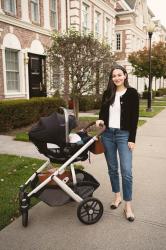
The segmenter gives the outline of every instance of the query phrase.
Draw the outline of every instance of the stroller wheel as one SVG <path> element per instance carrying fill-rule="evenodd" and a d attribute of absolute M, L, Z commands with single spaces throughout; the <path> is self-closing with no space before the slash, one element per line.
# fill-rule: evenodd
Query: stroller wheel
<path fill-rule="evenodd" d="M 21 212 L 22 216 L 22 225 L 25 227 L 27 227 L 28 223 L 28 212 L 29 204 L 27 200 L 25 199 L 23 199 L 20 207 Z"/>
<path fill-rule="evenodd" d="M 28 223 L 28 210 L 26 209 L 24 210 L 22 210 L 22 225 L 25 227 L 27 227 Z"/>
<path fill-rule="evenodd" d="M 22 201 L 25 197 L 25 192 L 23 191 L 19 191 L 19 203 L 21 207 Z"/>
<path fill-rule="evenodd" d="M 103 205 L 99 199 L 89 197 L 85 199 L 78 205 L 77 211 L 77 215 L 80 221 L 85 224 L 89 225 L 98 222 L 101 217 L 103 213 Z"/>

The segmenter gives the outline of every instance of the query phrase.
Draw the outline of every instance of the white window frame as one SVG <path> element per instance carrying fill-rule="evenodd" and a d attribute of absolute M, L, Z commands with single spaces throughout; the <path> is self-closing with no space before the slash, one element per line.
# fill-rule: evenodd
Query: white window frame
<path fill-rule="evenodd" d="M 83 33 L 87 34 L 90 29 L 90 17 L 89 19 L 90 13 L 90 6 L 84 2 L 82 2 L 82 29 Z M 85 17 L 87 18 L 85 21 Z M 83 8 L 85 7 L 86 9 Z"/>
<path fill-rule="evenodd" d="M 5 48 L 5 71 L 6 85 L 6 89 L 7 93 L 12 93 L 21 92 L 20 79 L 20 62 L 19 64 L 20 56 L 20 51 L 15 49 L 7 48 Z M 8 50 L 14 52 L 18 53 L 17 54 L 17 70 L 12 69 L 8 70 L 7 69 L 6 51 Z M 8 81 L 7 72 L 11 72 L 19 74 L 18 75 L 18 88 L 14 89 L 8 89 Z"/>
<path fill-rule="evenodd" d="M 120 52 L 121 50 L 122 52 L 122 32 L 116 32 L 115 37 L 116 35 L 116 51 Z"/>
<path fill-rule="evenodd" d="M 94 33 L 96 38 L 99 38 L 101 35 L 101 20 L 102 16 L 100 12 L 97 10 L 95 10 L 94 15 Z"/>
<path fill-rule="evenodd" d="M 31 18 L 32 22 L 39 23 L 40 17 L 39 4 L 39 0 L 31 0 L 30 2 L 31 14 Z"/>
<path fill-rule="evenodd" d="M 105 18 L 105 24 L 104 35 L 107 40 L 110 40 L 111 34 L 110 35 L 111 31 L 111 22 L 110 18 L 106 17 Z"/>
<path fill-rule="evenodd" d="M 4 3 L 4 9 L 7 13 L 14 14 L 15 16 L 16 12 L 16 0 L 5 0 Z"/>
<path fill-rule="evenodd" d="M 58 25 L 58 21 L 57 23 L 58 20 L 57 15 L 57 0 L 53 0 L 55 5 L 55 8 L 53 8 L 52 4 L 52 0 L 50 0 L 50 26 L 54 28 L 55 29 L 57 29 Z M 54 23 L 52 17 L 54 17 L 55 22 Z"/>

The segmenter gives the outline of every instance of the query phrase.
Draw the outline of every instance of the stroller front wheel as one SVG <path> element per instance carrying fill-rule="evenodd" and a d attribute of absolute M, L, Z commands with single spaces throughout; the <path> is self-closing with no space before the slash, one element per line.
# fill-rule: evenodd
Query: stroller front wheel
<path fill-rule="evenodd" d="M 28 223 L 28 212 L 29 204 L 26 199 L 23 199 L 21 204 L 20 209 L 22 217 L 22 225 L 25 227 L 27 227 Z"/>
<path fill-rule="evenodd" d="M 28 223 L 28 210 L 26 209 L 27 210 L 23 210 L 22 213 L 22 225 L 25 227 L 27 227 Z"/>
<path fill-rule="evenodd" d="M 77 215 L 79 220 L 83 223 L 88 225 L 93 224 L 99 221 L 103 214 L 103 205 L 99 199 L 89 197 L 83 200 L 83 201 L 79 203 L 77 210 Z"/>

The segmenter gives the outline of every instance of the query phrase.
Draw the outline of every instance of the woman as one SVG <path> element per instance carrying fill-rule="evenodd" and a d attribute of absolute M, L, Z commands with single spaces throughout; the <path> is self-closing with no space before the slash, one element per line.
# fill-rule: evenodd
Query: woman
<path fill-rule="evenodd" d="M 111 209 L 116 209 L 121 204 L 122 200 L 120 192 L 117 151 L 119 155 L 121 175 L 122 177 L 123 199 L 125 202 L 124 212 L 127 220 L 131 222 L 135 220 L 134 214 L 132 210 L 131 204 L 132 198 L 132 152 L 135 146 L 135 140 L 138 120 L 139 112 L 139 97 L 137 92 L 135 88 L 130 87 L 128 81 L 128 77 L 126 69 L 121 66 L 117 65 L 111 70 L 107 89 L 106 90 L 103 95 L 101 107 L 99 114 L 99 120 L 96 121 L 96 126 L 98 127 L 103 124 L 106 124 L 106 129 L 102 135 L 102 141 L 104 145 L 105 151 L 105 155 L 107 163 L 112 189 L 115 195 L 113 203 L 111 205 Z"/>

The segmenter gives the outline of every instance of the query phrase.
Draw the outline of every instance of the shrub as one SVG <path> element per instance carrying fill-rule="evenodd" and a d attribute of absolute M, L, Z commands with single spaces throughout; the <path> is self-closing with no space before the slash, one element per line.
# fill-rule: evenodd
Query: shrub
<path fill-rule="evenodd" d="M 142 97 L 144 99 L 148 99 L 148 91 L 146 89 L 144 92 L 143 90 Z M 155 91 L 152 90 L 152 97 L 153 99 L 155 95 Z"/>
<path fill-rule="evenodd" d="M 163 95 L 161 90 L 157 90 L 156 93 L 156 97 L 159 97 Z"/>
<path fill-rule="evenodd" d="M 166 88 L 159 88 L 158 91 L 160 92 L 161 96 L 164 95 L 166 95 Z"/>
<path fill-rule="evenodd" d="M 50 98 L 43 97 L 39 98 L 33 98 L 29 100 L 23 100 L 25 99 L 17 100 L 6 100 L 0 101 L 0 132 L 7 131 L 12 130 L 10 129 L 22 127 L 33 123 L 37 121 L 41 116 L 46 116 L 50 114 L 55 111 L 57 111 L 60 106 L 65 106 L 65 103 L 63 99 L 59 98 Z"/>
<path fill-rule="evenodd" d="M 79 100 L 79 107 L 80 111 L 86 111 L 95 109 L 99 109 L 101 104 L 101 96 L 95 97 L 97 96 L 92 95 L 88 95 L 86 96 L 82 96 Z"/>

